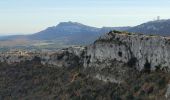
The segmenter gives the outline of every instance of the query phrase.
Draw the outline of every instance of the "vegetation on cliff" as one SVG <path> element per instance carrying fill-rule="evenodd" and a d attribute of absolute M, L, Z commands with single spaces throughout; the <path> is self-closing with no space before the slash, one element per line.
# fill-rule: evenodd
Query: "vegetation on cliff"
<path fill-rule="evenodd" d="M 127 74 L 127 79 L 121 84 L 100 81 L 92 77 L 92 73 L 86 69 L 86 70 L 82 67 L 66 68 L 62 68 L 42 66 L 39 62 L 39 60 L 35 60 L 30 62 L 29 61 L 25 62 L 15 65 L 8 65 L 4 63 L 0 63 L 0 99 L 5 100 L 29 100 L 33 99 L 40 100 L 45 100 L 49 99 L 54 100 L 92 100 L 96 99 L 97 100 L 154 100 L 158 99 L 158 100 L 163 98 L 166 91 L 166 85 L 170 79 L 170 75 L 166 73 L 163 73 L 160 71 L 148 73 L 142 72 L 136 72 L 136 70 L 132 69 L 131 74 Z M 107 70 L 106 68 L 102 70 Z"/>

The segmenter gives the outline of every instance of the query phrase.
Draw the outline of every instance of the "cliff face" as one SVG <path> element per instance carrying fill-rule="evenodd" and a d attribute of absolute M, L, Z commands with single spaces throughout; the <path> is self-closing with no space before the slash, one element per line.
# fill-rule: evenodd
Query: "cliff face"
<path fill-rule="evenodd" d="M 87 64 L 83 64 L 87 67 L 88 66 L 100 66 L 101 63 L 107 63 L 107 64 L 115 60 L 123 62 L 127 64 L 131 67 L 134 67 L 140 71 L 144 70 L 149 71 L 153 71 L 157 69 L 162 69 L 160 70 L 168 71 L 170 63 L 170 39 L 167 37 L 152 36 L 140 35 L 131 34 L 129 33 L 111 32 L 101 37 L 97 40 L 96 39 L 95 43 L 87 47 L 87 55 L 89 58 L 89 63 Z"/>
<path fill-rule="evenodd" d="M 42 61 L 40 62 L 43 64 L 59 66 L 71 66 L 68 64 L 70 64 L 75 66 L 79 64 L 81 64 L 85 67 L 100 67 L 111 66 L 113 61 L 116 61 L 121 62 L 126 64 L 130 67 L 133 67 L 140 71 L 151 71 L 158 70 L 169 71 L 170 59 L 170 38 L 166 37 L 154 36 L 139 35 L 131 34 L 131 33 L 112 31 L 114 32 L 107 33 L 106 35 L 102 36 L 92 44 L 86 47 L 77 47 L 64 49 L 59 51 L 55 53 L 43 54 L 45 53 L 33 54 L 26 54 L 18 55 L 14 53 L 10 54 L 1 54 L 0 61 L 3 62 L 11 63 L 15 63 L 26 60 L 31 60 L 36 56 L 40 57 Z"/>
<path fill-rule="evenodd" d="M 137 35 L 129 33 L 123 32 L 112 31 L 112 32 L 106 34 L 106 35 L 102 36 L 92 44 L 86 47 L 79 47 L 69 48 L 58 51 L 55 53 L 50 53 L 46 54 L 42 53 L 36 54 L 25 54 L 19 55 L 14 53 L 10 54 L 1 54 L 0 61 L 3 62 L 11 63 L 15 63 L 26 60 L 31 60 L 36 56 L 40 57 L 41 59 L 41 63 L 43 64 L 59 66 L 70 66 L 69 64 L 76 66 L 74 63 L 78 64 L 82 64 L 85 67 L 100 67 L 111 66 L 113 61 L 116 61 L 121 62 L 126 64 L 130 67 L 133 67 L 140 71 L 153 71 L 158 69 L 161 70 L 165 71 L 169 71 L 170 59 L 170 38 L 166 37 L 155 36 Z M 65 63 L 70 63 L 68 64 Z"/>

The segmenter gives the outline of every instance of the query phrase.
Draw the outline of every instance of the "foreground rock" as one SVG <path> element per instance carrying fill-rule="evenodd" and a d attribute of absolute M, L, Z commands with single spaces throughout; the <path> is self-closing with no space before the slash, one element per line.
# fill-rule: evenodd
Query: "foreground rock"
<path fill-rule="evenodd" d="M 87 51 L 88 61 L 83 64 L 87 67 L 95 66 L 99 66 L 104 63 L 107 64 L 115 60 L 123 62 L 127 64 L 131 67 L 135 67 L 137 70 L 142 71 L 151 71 L 160 70 L 169 71 L 170 67 L 169 68 L 170 62 L 170 38 L 168 37 L 153 36 L 139 35 L 123 32 L 125 33 L 114 31 L 113 31 L 101 37 L 97 40 L 96 39 L 95 43 L 87 47 Z"/>
<path fill-rule="evenodd" d="M 2 62 L 15 63 L 26 60 L 30 60 L 34 58 L 35 56 L 40 57 L 42 64 L 52 65 L 57 66 L 75 66 L 81 64 L 85 67 L 99 67 L 101 68 L 107 66 L 111 66 L 113 61 L 116 61 L 124 63 L 131 67 L 133 67 L 140 71 L 153 71 L 158 70 L 169 71 L 170 59 L 170 38 L 168 37 L 153 36 L 139 35 L 124 32 L 112 31 L 112 32 L 105 34 L 107 35 L 102 36 L 92 44 L 86 47 L 73 47 L 57 51 L 58 52 L 48 53 L 30 53 L 26 52 L 17 54 L 18 52 L 4 54 L 2 55 L 1 53 L 0 61 Z"/>

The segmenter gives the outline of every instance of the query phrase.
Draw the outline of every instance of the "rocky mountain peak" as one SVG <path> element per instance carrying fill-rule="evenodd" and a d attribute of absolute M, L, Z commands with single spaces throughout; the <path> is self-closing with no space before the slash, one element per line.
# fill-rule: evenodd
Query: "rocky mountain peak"
<path fill-rule="evenodd" d="M 83 25 L 84 27 L 84 25 L 77 22 L 67 21 L 69 22 L 61 22 L 56 26 L 72 26 L 76 25 L 80 26 Z"/>

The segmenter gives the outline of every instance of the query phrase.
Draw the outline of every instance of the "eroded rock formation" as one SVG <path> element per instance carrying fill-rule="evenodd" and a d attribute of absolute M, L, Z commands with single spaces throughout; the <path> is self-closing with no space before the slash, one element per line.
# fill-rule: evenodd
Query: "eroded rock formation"
<path fill-rule="evenodd" d="M 1 54 L 0 60 L 3 62 L 14 63 L 26 60 L 31 60 L 36 56 L 40 57 L 42 61 L 40 62 L 43 64 L 48 64 L 58 66 L 68 66 L 72 65 L 77 66 L 75 65 L 81 64 L 85 67 L 100 67 L 111 66 L 113 61 L 116 61 L 121 62 L 126 64 L 130 67 L 133 67 L 140 71 L 149 71 L 160 70 L 169 71 L 170 59 L 170 37 L 150 36 L 142 35 L 123 32 L 113 31 L 112 31 L 96 40 L 94 43 L 86 47 L 72 47 L 65 49 L 60 50 L 55 53 L 50 53 L 44 54 L 45 53 L 34 54 L 14 54 Z"/>
<path fill-rule="evenodd" d="M 115 32 L 111 32 L 99 38 L 99 39 L 95 41 L 95 43 L 87 47 L 87 55 L 89 58 L 89 63 L 84 65 L 87 66 L 100 66 L 100 63 L 107 63 L 107 64 L 115 60 L 123 62 L 127 64 L 131 67 L 134 67 L 140 71 L 144 70 L 147 71 L 153 71 L 158 69 L 162 70 L 167 71 L 169 70 L 170 60 L 170 38 L 168 37 L 153 36 L 139 35 L 129 33 L 123 32 L 125 33 Z"/>

